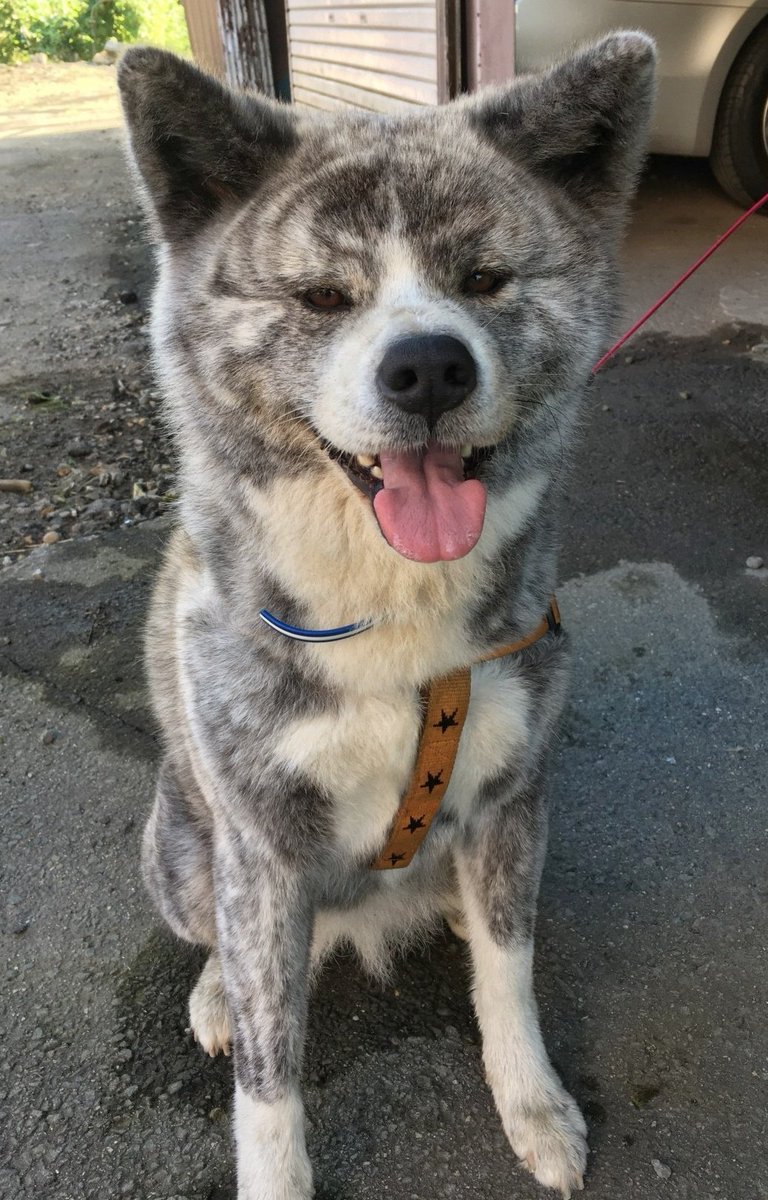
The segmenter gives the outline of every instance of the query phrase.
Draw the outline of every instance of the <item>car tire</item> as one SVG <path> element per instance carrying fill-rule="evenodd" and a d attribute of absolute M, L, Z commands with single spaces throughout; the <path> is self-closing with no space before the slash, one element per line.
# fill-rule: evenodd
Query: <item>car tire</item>
<path fill-rule="evenodd" d="M 768 192 L 768 24 L 762 24 L 748 39 L 737 58 L 725 83 L 716 119 L 710 163 L 715 177 L 727 194 L 742 205 L 749 206 Z M 768 215 L 768 203 L 762 211 Z"/>

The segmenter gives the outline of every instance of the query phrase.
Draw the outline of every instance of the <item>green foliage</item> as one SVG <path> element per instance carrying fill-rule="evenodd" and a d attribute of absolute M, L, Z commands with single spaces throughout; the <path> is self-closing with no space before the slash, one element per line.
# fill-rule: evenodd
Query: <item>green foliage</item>
<path fill-rule="evenodd" d="M 12 0 L 0 0 L 0 63 L 10 63 L 16 60 L 19 50 L 19 45 L 22 32 L 21 23 L 16 13 Z"/>
<path fill-rule="evenodd" d="M 96 0 L 90 7 L 89 20 L 91 35 L 95 50 L 101 49 L 108 38 L 113 37 L 120 42 L 132 42 L 138 37 L 141 18 L 136 4 L 122 0 Z"/>
<path fill-rule="evenodd" d="M 17 0 L 5 0 L 5 6 L 13 23 L 15 35 L 15 51 L 10 60 L 14 60 L 31 53 L 44 52 L 53 58 L 69 60 L 91 56 L 93 52 L 93 42 L 89 29 L 89 6 L 80 0 Z"/>
<path fill-rule="evenodd" d="M 53 59 L 69 61 L 80 59 L 90 60 L 95 52 L 102 49 L 108 38 L 113 37 L 122 43 L 141 41 L 165 47 L 181 53 L 189 53 L 189 44 L 183 10 L 178 0 L 0 0 L 0 63 L 10 63 L 22 60 L 32 53 L 43 52 Z"/>
<path fill-rule="evenodd" d="M 136 7 L 140 15 L 140 23 L 137 38 L 139 42 L 154 45 L 184 55 L 191 55 L 191 50 L 184 11 L 180 0 L 137 0 Z"/>

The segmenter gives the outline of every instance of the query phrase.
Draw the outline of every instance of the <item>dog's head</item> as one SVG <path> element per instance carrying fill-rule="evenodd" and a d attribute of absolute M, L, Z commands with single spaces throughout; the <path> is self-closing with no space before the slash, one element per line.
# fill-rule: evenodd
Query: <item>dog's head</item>
<path fill-rule="evenodd" d="M 613 250 L 641 160 L 653 88 L 654 46 L 643 34 L 618 32 L 548 72 L 434 108 L 387 118 L 355 113 L 315 116 L 250 95 L 235 95 L 178 58 L 149 48 L 128 51 L 119 73 L 134 158 L 159 240 L 166 283 L 157 336 L 192 409 L 227 420 L 229 451 L 247 471 L 247 429 L 257 424 L 270 461 L 289 456 L 303 470 L 337 472 L 340 486 L 361 491 L 388 543 L 403 556 L 423 563 L 463 557 L 480 538 L 489 491 L 494 494 L 494 459 L 543 420 L 564 418 L 570 398 L 587 377 L 608 329 L 614 306 Z"/>

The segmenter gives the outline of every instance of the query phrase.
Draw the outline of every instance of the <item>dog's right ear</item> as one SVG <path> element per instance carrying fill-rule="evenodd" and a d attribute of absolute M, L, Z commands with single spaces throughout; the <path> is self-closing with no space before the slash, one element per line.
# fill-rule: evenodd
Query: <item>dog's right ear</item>
<path fill-rule="evenodd" d="M 184 60 L 161 50 L 140 47 L 128 50 L 120 63 L 118 81 L 133 155 L 151 211 L 158 224 L 162 238 L 175 245 L 191 235 L 226 205 L 236 205 L 254 193 L 274 163 L 292 147 L 297 137 L 291 109 L 254 95 L 237 95 Z"/>

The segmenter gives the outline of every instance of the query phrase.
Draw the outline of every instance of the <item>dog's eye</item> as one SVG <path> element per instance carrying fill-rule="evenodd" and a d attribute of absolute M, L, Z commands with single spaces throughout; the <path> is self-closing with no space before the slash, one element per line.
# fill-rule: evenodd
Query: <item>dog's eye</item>
<path fill-rule="evenodd" d="M 464 281 L 464 291 L 470 294 L 481 295 L 489 295 L 498 291 L 505 281 L 505 277 L 489 270 L 479 270 L 470 274 Z"/>
<path fill-rule="evenodd" d="M 305 292 L 302 297 L 305 303 L 313 308 L 328 310 L 350 307 L 350 301 L 342 292 L 337 289 L 329 287 L 318 287 Z"/>

